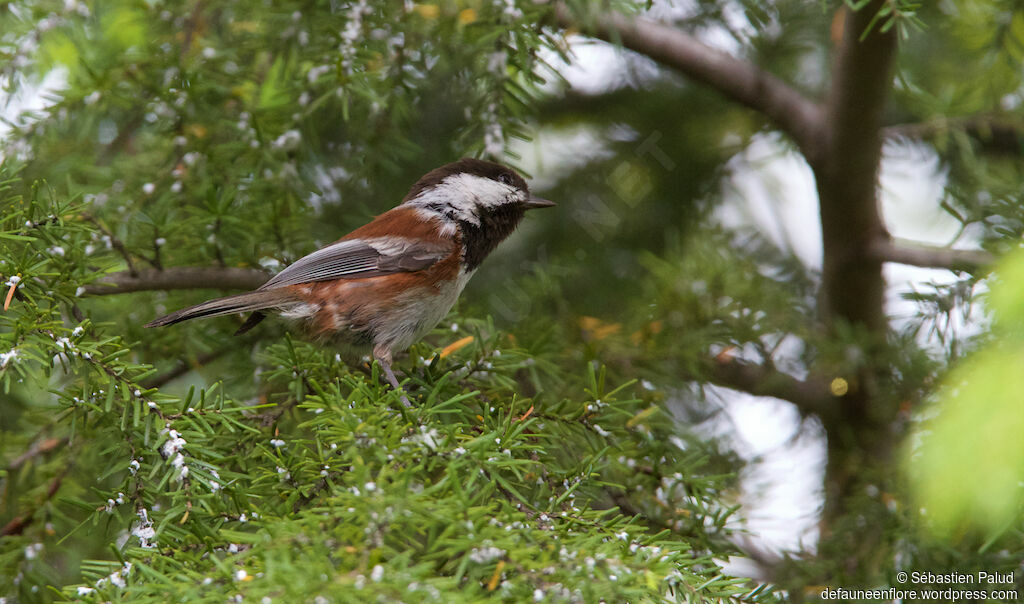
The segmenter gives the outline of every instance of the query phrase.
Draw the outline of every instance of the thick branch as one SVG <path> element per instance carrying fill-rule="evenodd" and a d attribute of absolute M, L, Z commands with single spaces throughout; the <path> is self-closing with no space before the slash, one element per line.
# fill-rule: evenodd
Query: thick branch
<path fill-rule="evenodd" d="M 886 18 L 880 15 L 890 0 L 873 0 L 857 10 L 842 7 L 843 36 L 836 53 L 826 111 L 826 138 L 821 161 L 809 161 L 815 174 L 821 215 L 823 250 L 823 315 L 829 323 L 839 326 L 846 324 L 865 338 L 864 364 L 852 379 L 832 418 L 822 418 L 827 433 L 828 453 L 825 482 L 825 503 L 821 525 L 824 536 L 838 526 L 838 519 L 850 512 L 849 502 L 860 481 L 875 464 L 888 466 L 895 443 L 891 426 L 899 407 L 878 394 L 879 378 L 886 373 L 876 353 L 884 344 L 889 322 L 884 309 L 885 284 L 881 260 L 870 252 L 875 242 L 888 238 L 880 213 L 877 193 L 882 144 L 882 117 L 892 79 L 898 39 L 896 26 L 883 31 Z M 881 529 L 873 525 L 858 536 L 862 542 L 877 546 Z M 843 563 L 849 565 L 862 563 L 863 557 L 852 551 Z"/>
<path fill-rule="evenodd" d="M 254 269 L 210 267 L 180 267 L 161 270 L 150 270 L 138 271 L 135 277 L 128 271 L 109 274 L 86 287 L 86 293 L 92 295 L 106 295 L 142 291 L 192 289 L 256 289 L 268 279 L 268 274 Z"/>
<path fill-rule="evenodd" d="M 754 395 L 772 397 L 788 401 L 794 404 L 802 415 L 814 414 L 819 415 L 828 412 L 828 402 L 835 399 L 829 392 L 828 383 L 823 380 L 814 379 L 803 381 L 768 366 L 730 359 L 726 360 L 716 359 L 708 365 L 710 383 Z"/>
<path fill-rule="evenodd" d="M 995 258 L 991 253 L 981 250 L 968 250 L 934 246 L 912 242 L 881 239 L 872 244 L 869 251 L 871 256 L 882 262 L 891 262 L 929 268 L 939 268 L 957 271 L 976 272 L 992 264 Z"/>
<path fill-rule="evenodd" d="M 598 16 L 591 25 L 576 18 L 564 4 L 558 3 L 556 7 L 557 19 L 563 27 L 576 28 L 605 41 L 621 43 L 624 47 L 645 55 L 717 90 L 738 103 L 762 113 L 775 123 L 792 138 L 808 158 L 817 156 L 819 136 L 823 112 L 817 104 L 778 78 L 750 63 L 709 47 L 681 30 L 649 19 L 627 17 L 613 12 Z"/>
<path fill-rule="evenodd" d="M 891 81 L 897 42 L 895 27 L 884 33 L 880 31 L 881 23 L 874 23 L 870 34 L 864 35 L 886 0 L 877 0 L 855 11 L 846 9 L 843 37 L 838 49 L 833 72 L 833 79 L 826 110 L 827 129 L 823 156 L 819 162 L 809 160 L 815 173 L 819 195 L 824 253 L 823 262 L 823 283 L 827 317 L 862 326 L 880 335 L 886 329 L 887 323 L 883 305 L 884 287 L 880 261 L 867 253 L 869 245 L 885 236 L 876 193 L 878 169 L 881 158 L 881 128 L 882 114 Z"/>

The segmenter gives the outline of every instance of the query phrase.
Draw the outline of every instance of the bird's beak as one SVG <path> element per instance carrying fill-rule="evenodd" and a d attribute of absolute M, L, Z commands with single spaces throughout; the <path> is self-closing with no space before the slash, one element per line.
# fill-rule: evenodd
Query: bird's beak
<path fill-rule="evenodd" d="M 556 206 L 555 202 L 532 195 L 524 203 L 526 210 L 542 208 L 551 207 Z"/>

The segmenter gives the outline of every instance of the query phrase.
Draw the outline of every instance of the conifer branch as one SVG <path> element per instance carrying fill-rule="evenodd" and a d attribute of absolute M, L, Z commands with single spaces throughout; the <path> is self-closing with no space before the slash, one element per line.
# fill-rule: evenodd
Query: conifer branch
<path fill-rule="evenodd" d="M 767 365 L 756 364 L 733 359 L 716 359 L 708 365 L 707 379 L 710 383 L 756 396 L 766 396 L 787 401 L 795 405 L 802 415 L 820 415 L 826 412 L 828 400 L 835 399 L 829 393 L 827 380 L 812 377 L 806 380 L 801 380 Z"/>
<path fill-rule="evenodd" d="M 69 464 L 61 469 L 51 481 L 43 498 L 38 504 L 24 513 L 14 517 L 0 529 L 0 537 L 17 535 L 21 535 L 27 527 L 31 525 L 40 509 L 50 502 L 60 489 L 66 476 L 73 464 Z"/>
<path fill-rule="evenodd" d="M 742 105 L 762 113 L 792 138 L 808 158 L 818 156 L 823 110 L 819 105 L 782 80 L 751 63 L 710 47 L 682 30 L 653 20 L 640 17 L 629 17 L 611 12 L 581 19 L 560 2 L 555 5 L 556 18 L 563 27 L 576 29 L 605 41 L 617 43 L 672 68 L 697 81 L 709 86 Z"/>
<path fill-rule="evenodd" d="M 35 441 L 29 449 L 10 462 L 7 469 L 10 473 L 21 468 L 24 464 L 33 459 L 56 449 L 68 443 L 68 437 L 56 438 L 55 436 Z"/>
<path fill-rule="evenodd" d="M 880 239 L 870 246 L 870 254 L 879 261 L 896 263 L 921 267 L 947 269 L 953 271 L 975 272 L 990 266 L 995 260 L 995 255 L 983 250 L 970 250 L 936 246 L 901 240 Z"/>
<path fill-rule="evenodd" d="M 262 271 L 254 269 L 223 267 L 177 267 L 163 270 L 149 270 L 137 271 L 134 275 L 129 271 L 111 273 L 86 286 L 85 293 L 92 295 L 105 295 L 144 291 L 161 291 L 191 289 L 236 289 L 247 290 L 256 289 L 270 277 Z"/>

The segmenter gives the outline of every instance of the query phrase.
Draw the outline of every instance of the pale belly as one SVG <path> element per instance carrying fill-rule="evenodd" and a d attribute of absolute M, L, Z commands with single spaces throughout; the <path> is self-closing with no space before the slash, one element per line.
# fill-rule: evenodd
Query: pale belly
<path fill-rule="evenodd" d="M 300 321 L 310 334 L 341 348 L 347 356 L 357 356 L 382 348 L 394 353 L 403 351 L 427 334 L 448 314 L 474 272 L 461 272 L 458 277 L 439 288 L 418 288 L 400 293 L 386 305 L 374 302 L 380 298 L 372 293 L 373 283 L 355 281 L 337 283 L 329 299 L 322 303 L 301 303 L 282 310 L 283 317 Z"/>
<path fill-rule="evenodd" d="M 382 345 L 394 352 L 403 351 L 420 339 L 438 324 L 451 310 L 472 274 L 472 272 L 463 274 L 435 293 L 411 292 L 399 296 L 392 307 L 384 311 L 374 330 L 374 346 Z"/>

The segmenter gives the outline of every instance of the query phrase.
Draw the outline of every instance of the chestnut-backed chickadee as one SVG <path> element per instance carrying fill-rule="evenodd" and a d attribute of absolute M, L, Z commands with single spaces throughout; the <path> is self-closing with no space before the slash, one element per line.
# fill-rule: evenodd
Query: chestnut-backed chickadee
<path fill-rule="evenodd" d="M 449 312 L 463 288 L 485 257 L 517 227 L 526 210 L 554 206 L 553 202 L 531 195 L 524 179 L 514 169 L 482 160 L 466 158 L 430 171 L 415 184 L 400 204 L 334 243 L 297 260 L 255 291 L 212 300 L 150 321 L 145 327 L 164 326 L 195 318 L 254 311 L 235 335 L 248 331 L 265 317 L 264 312 L 272 309 L 287 318 L 300 319 L 309 333 L 342 346 L 350 356 L 371 352 L 381 366 L 390 384 L 400 393 L 404 404 L 409 404 L 391 368 L 392 354 L 405 349 L 428 332 Z"/>

